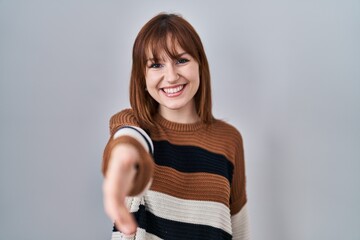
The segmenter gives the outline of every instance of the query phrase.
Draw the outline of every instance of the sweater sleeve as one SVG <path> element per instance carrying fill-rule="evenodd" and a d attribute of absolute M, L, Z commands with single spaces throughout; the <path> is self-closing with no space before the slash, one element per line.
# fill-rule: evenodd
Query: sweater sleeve
<path fill-rule="evenodd" d="M 102 165 L 102 172 L 105 177 L 112 151 L 112 150 L 116 145 L 125 143 L 130 144 L 135 147 L 138 151 L 140 156 L 140 160 L 137 165 L 137 171 L 135 176 L 134 181 L 133 187 L 129 193 L 129 196 L 134 196 L 139 194 L 144 191 L 151 181 L 154 170 L 154 163 L 152 158 L 153 150 L 153 145 L 151 140 L 147 133 L 142 129 L 138 125 L 130 109 L 126 109 L 112 116 L 110 120 L 110 137 L 108 142 L 104 150 Z"/>
<path fill-rule="evenodd" d="M 245 166 L 243 144 L 242 139 L 239 133 L 238 143 L 236 144 L 237 148 L 235 156 L 234 171 L 233 178 L 231 186 L 231 200 L 230 205 L 233 236 L 233 239 L 240 240 L 246 240 L 250 239 L 249 221 L 248 217 L 247 206 L 246 183 Z"/>

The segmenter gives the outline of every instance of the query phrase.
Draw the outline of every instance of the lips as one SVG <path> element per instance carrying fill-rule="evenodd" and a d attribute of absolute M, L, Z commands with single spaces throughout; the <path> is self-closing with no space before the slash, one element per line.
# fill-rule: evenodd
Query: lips
<path fill-rule="evenodd" d="M 176 95 L 176 94 L 181 92 L 184 89 L 185 85 L 184 83 L 183 85 L 179 85 L 175 87 L 170 87 L 162 88 L 163 91 L 168 95 Z"/>
<path fill-rule="evenodd" d="M 171 87 L 167 87 L 161 88 L 162 92 L 166 95 L 164 96 L 171 97 L 175 97 L 179 96 L 183 93 L 186 86 L 186 84 L 180 84 L 182 85 L 178 85 Z"/>

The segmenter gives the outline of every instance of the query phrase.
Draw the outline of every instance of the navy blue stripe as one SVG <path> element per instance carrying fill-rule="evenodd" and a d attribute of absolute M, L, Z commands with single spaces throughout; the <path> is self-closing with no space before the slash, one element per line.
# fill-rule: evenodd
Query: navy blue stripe
<path fill-rule="evenodd" d="M 156 164 L 173 168 L 180 172 L 189 173 L 202 172 L 216 174 L 220 175 L 228 179 L 229 183 L 231 184 L 233 172 L 233 165 L 224 155 L 213 153 L 198 147 L 190 146 L 181 146 L 172 144 L 167 141 L 153 141 L 154 147 L 154 157 Z"/>
<path fill-rule="evenodd" d="M 120 127 L 118 130 L 125 128 L 129 128 L 135 130 L 137 132 L 143 137 L 147 144 L 148 148 L 149 149 L 151 154 L 153 154 L 154 151 L 150 143 L 145 135 L 143 134 L 137 129 L 131 126 L 122 126 L 124 127 Z"/>
<path fill-rule="evenodd" d="M 146 232 L 150 233 L 159 237 L 163 239 L 170 240 L 182 240 L 186 239 L 209 240 L 231 240 L 232 236 L 228 233 L 221 229 L 205 225 L 186 223 L 178 222 L 161 218 L 156 216 L 150 212 L 145 210 L 145 206 L 140 205 L 138 212 L 134 213 L 134 215 L 139 227 L 146 230 Z M 118 231 L 115 226 L 113 231 Z"/>

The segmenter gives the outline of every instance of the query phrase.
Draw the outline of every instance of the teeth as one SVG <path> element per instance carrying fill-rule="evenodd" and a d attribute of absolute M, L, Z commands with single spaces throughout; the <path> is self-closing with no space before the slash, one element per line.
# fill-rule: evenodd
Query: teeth
<path fill-rule="evenodd" d="M 176 93 L 182 90 L 184 86 L 185 85 L 180 85 L 182 86 L 179 86 L 175 88 L 163 88 L 164 92 L 168 94 L 171 94 Z"/>

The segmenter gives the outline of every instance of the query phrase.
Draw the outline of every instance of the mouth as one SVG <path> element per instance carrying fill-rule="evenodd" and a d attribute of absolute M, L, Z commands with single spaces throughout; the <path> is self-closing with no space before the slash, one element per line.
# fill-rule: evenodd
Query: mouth
<path fill-rule="evenodd" d="M 181 84 L 183 85 L 178 85 L 173 87 L 169 87 L 161 88 L 162 91 L 168 96 L 177 96 L 181 94 L 186 85 L 187 84 Z"/>

